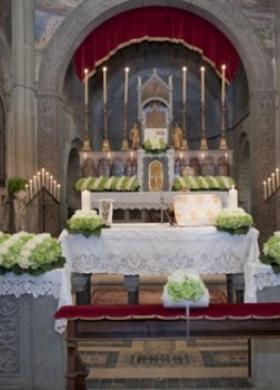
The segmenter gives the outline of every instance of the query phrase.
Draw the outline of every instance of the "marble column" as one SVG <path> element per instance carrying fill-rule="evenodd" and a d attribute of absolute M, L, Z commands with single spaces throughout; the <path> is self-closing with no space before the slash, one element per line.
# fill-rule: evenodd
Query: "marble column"
<path fill-rule="evenodd" d="M 12 75 L 13 73 L 11 112 L 12 112 L 10 134 L 8 137 L 8 148 L 9 152 L 7 157 L 8 161 L 7 168 L 9 178 L 14 176 L 28 178 L 33 174 L 36 169 L 37 156 L 36 123 L 36 107 L 35 84 L 35 57 L 34 34 L 34 0 L 23 0 L 25 1 L 12 0 Z"/>

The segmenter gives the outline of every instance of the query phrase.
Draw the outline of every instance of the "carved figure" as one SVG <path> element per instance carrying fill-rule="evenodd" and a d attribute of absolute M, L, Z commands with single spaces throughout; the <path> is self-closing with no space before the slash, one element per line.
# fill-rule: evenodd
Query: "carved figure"
<path fill-rule="evenodd" d="M 82 169 L 83 177 L 90 177 L 95 176 L 95 166 L 94 161 L 90 158 L 88 158 L 84 161 Z"/>
<path fill-rule="evenodd" d="M 138 149 L 140 144 L 140 132 L 137 124 L 135 122 L 133 126 L 130 130 L 129 136 L 131 143 L 132 150 L 133 149 Z"/>
<path fill-rule="evenodd" d="M 183 130 L 178 126 L 177 122 L 173 128 L 172 137 L 172 144 L 175 150 L 176 149 L 181 149 L 183 138 Z"/>
<path fill-rule="evenodd" d="M 25 216 L 26 212 L 27 196 L 27 192 L 25 191 L 19 191 L 15 193 L 15 197 L 13 203 L 14 203 L 15 219 L 15 228 L 16 232 L 24 231 L 25 229 Z"/>

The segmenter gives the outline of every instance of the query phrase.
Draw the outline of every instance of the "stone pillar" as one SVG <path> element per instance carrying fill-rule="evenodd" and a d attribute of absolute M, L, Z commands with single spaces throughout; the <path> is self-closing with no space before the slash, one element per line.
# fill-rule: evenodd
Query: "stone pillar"
<path fill-rule="evenodd" d="M 279 154 L 280 146 L 280 27 L 279 23 L 275 23 L 276 32 L 276 49 L 274 61 L 275 82 L 276 94 L 276 140 L 275 144 L 276 152 L 276 164 L 280 169 L 280 152 Z M 277 231 L 280 227 L 280 193 L 278 190 L 276 203 L 277 207 Z M 276 0 L 275 5 L 276 14 L 275 16 L 275 20 L 278 21 L 280 17 L 280 2 Z"/>
<path fill-rule="evenodd" d="M 276 207 L 276 195 L 272 196 L 268 201 L 264 202 L 263 191 L 263 181 L 275 168 L 275 163 L 276 159 L 275 152 L 275 91 L 258 91 L 250 95 L 250 129 L 251 161 L 252 211 L 255 217 L 256 226 L 261 232 L 261 241 L 266 240 L 276 228 L 277 224 Z"/>
<path fill-rule="evenodd" d="M 13 73 L 11 112 L 12 112 L 10 134 L 8 138 L 8 148 L 9 152 L 7 157 L 8 161 L 8 177 L 14 176 L 28 178 L 32 176 L 36 168 L 37 157 L 36 122 L 36 109 L 35 84 L 35 67 L 34 28 L 34 0 L 26 0 L 24 1 L 12 0 L 12 75 Z"/>

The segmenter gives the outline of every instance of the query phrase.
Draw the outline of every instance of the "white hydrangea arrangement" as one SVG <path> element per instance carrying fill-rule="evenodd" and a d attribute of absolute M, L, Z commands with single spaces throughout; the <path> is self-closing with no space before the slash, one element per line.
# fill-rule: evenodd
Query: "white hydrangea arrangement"
<path fill-rule="evenodd" d="M 261 261 L 272 266 L 273 270 L 277 273 L 280 273 L 280 231 L 274 232 L 274 235 L 269 238 L 264 244 L 263 249 L 263 254 L 261 257 Z"/>
<path fill-rule="evenodd" d="M 75 190 L 80 192 L 86 190 L 93 192 L 101 192 L 105 191 L 112 192 L 134 192 L 138 191 L 140 187 L 137 176 L 133 175 L 134 176 L 117 176 L 105 177 L 107 176 L 80 178 L 75 184 Z"/>
<path fill-rule="evenodd" d="M 82 234 L 86 236 L 95 235 L 99 236 L 103 227 L 105 227 L 102 219 L 95 210 L 77 210 L 73 216 L 68 220 L 66 225 L 69 233 L 74 234 Z"/>
<path fill-rule="evenodd" d="M 176 270 L 170 276 L 169 274 L 167 282 L 165 285 L 163 291 L 162 298 L 164 306 L 169 307 L 183 307 L 187 306 L 194 307 L 207 307 L 209 304 L 209 293 L 199 274 L 198 274 L 192 270 Z"/>
<path fill-rule="evenodd" d="M 156 153 L 165 152 L 168 148 L 168 146 L 166 142 L 161 138 L 155 138 L 151 139 L 146 139 L 143 145 L 143 148 L 148 152 L 152 153 Z"/>
<path fill-rule="evenodd" d="M 57 240 L 51 237 L 51 235 L 47 233 L 41 234 L 33 234 L 25 232 L 20 232 L 13 235 L 10 235 L 0 232 L 0 273 L 13 272 L 16 274 L 26 273 L 35 274 L 39 274 L 57 268 L 63 267 L 65 260 L 62 256 L 61 248 Z"/>
<path fill-rule="evenodd" d="M 218 216 L 216 220 L 216 224 L 217 230 L 227 232 L 231 234 L 247 234 L 249 230 L 253 225 L 253 219 L 251 215 L 247 213 L 241 208 L 232 209 L 230 208 L 224 208 Z"/>

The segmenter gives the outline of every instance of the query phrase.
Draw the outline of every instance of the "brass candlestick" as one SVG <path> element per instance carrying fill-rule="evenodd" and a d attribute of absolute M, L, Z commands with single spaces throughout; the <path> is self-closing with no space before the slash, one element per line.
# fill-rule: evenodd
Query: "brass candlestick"
<path fill-rule="evenodd" d="M 206 136 L 205 121 L 205 104 L 203 103 L 201 103 L 201 131 L 202 135 L 200 141 L 200 150 L 208 150 L 208 145 Z"/>
<path fill-rule="evenodd" d="M 122 151 L 127 151 L 129 150 L 128 133 L 128 108 L 127 101 L 124 105 L 124 137 L 122 141 L 121 150 Z"/>
<path fill-rule="evenodd" d="M 84 112 L 85 110 L 85 133 L 83 143 L 82 150 L 80 151 L 85 152 L 90 152 L 92 150 L 91 143 L 89 138 L 88 129 L 88 108 L 86 105 Z"/>
<path fill-rule="evenodd" d="M 186 104 L 183 103 L 182 112 L 182 118 L 183 134 L 183 138 L 181 146 L 181 150 L 187 150 L 189 149 L 188 144 L 187 138 L 186 123 Z"/>
<path fill-rule="evenodd" d="M 104 136 L 102 146 L 102 152 L 108 152 L 111 150 L 110 145 L 110 143 L 108 137 L 108 112 L 107 103 L 104 103 L 103 113 L 104 117 Z"/>
<path fill-rule="evenodd" d="M 219 147 L 219 150 L 223 150 L 223 151 L 228 149 L 227 142 L 225 136 L 225 121 L 226 109 L 225 102 L 222 102 L 221 109 L 221 135 Z"/>

